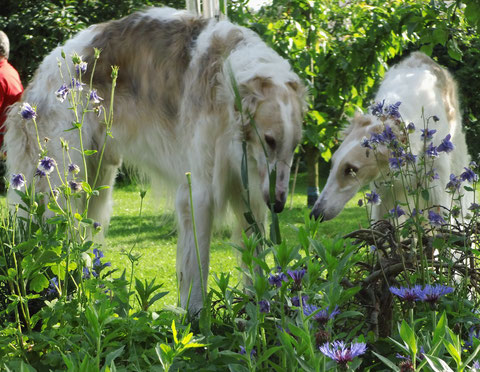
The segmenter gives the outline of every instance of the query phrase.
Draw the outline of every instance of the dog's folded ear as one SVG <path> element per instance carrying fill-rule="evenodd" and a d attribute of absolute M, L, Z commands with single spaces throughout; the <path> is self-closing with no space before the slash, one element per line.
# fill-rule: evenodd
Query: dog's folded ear
<path fill-rule="evenodd" d="M 242 105 L 244 111 L 254 115 L 257 106 L 259 102 L 265 99 L 267 92 L 274 86 L 270 78 L 258 76 L 256 76 L 243 83 L 239 85 L 239 92 L 242 98 Z"/>

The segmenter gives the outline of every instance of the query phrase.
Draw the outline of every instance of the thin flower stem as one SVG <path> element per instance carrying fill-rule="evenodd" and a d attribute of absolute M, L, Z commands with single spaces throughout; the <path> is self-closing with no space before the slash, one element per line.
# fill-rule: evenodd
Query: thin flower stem
<path fill-rule="evenodd" d="M 190 204 L 192 223 L 193 233 L 197 259 L 198 267 L 200 275 L 202 293 L 203 305 L 206 301 L 205 295 L 206 296 L 204 285 L 204 277 L 202 267 L 201 260 L 198 243 L 196 228 L 195 216 L 193 202 L 192 184 L 191 177 L 191 173 L 187 171 L 186 175 L 189 191 Z"/>

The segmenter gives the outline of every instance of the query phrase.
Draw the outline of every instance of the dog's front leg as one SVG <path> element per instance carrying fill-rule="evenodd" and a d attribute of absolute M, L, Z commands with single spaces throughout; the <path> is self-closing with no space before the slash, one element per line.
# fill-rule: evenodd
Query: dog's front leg
<path fill-rule="evenodd" d="M 199 311 L 203 305 L 203 295 L 202 290 L 206 291 L 209 266 L 209 251 L 211 235 L 213 214 L 213 200 L 210 188 L 194 184 L 192 192 L 193 205 L 195 220 L 198 249 L 200 256 L 200 266 L 197 255 L 190 202 L 190 196 L 188 184 L 182 184 L 177 191 L 176 206 L 178 218 L 179 237 L 178 237 L 176 266 L 177 272 L 177 279 L 179 283 L 181 306 L 193 314 Z M 203 276 L 203 285 L 201 279 Z"/>

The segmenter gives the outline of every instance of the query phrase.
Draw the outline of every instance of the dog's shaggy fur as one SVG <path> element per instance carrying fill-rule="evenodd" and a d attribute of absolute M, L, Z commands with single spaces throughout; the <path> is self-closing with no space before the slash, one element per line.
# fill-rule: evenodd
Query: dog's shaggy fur
<path fill-rule="evenodd" d="M 376 103 L 385 100 L 385 106 L 400 102 L 399 111 L 405 125 L 411 122 L 415 123 L 417 130 L 409 136 L 412 154 L 417 155 L 423 153 L 424 143 L 419 129 L 423 128 L 422 109 L 425 119 L 436 115 L 439 120 L 436 124 L 430 118 L 429 129 L 436 129 L 433 144 L 437 147 L 447 134 L 451 134 L 451 140 L 456 148 L 450 153 L 441 152 L 439 157 L 434 160 L 434 166 L 440 178 L 432 182 L 428 204 L 422 198 L 420 208 L 435 206 L 451 207 L 451 197 L 445 188 L 452 173 L 459 175 L 470 161 L 463 132 L 460 110 L 457 95 L 456 83 L 446 69 L 442 68 L 426 55 L 416 52 L 388 71 L 376 95 Z M 376 157 L 371 151 L 360 145 L 364 137 L 370 138 L 371 133 L 380 133 L 385 127 L 378 117 L 368 114 L 363 115 L 357 114 L 346 131 L 344 140 L 332 157 L 332 166 L 327 182 L 312 211 L 313 216 L 329 220 L 338 215 L 349 200 L 355 195 L 362 186 L 372 182 L 372 188 L 379 193 L 382 201 L 380 205 L 374 205 L 371 218 L 378 220 L 396 206 L 395 194 L 398 202 L 407 202 L 400 179 L 395 180 L 392 188 L 382 187 L 382 174 L 389 180 L 389 163 L 390 151 L 384 146 L 378 146 Z M 391 120 L 387 122 L 400 139 L 406 133 L 405 128 L 399 127 L 400 121 Z M 472 201 L 470 192 L 462 198 L 461 208 L 464 216 Z"/>
<path fill-rule="evenodd" d="M 90 202 L 89 216 L 107 226 L 110 214 L 112 188 L 117 169 L 123 160 L 142 169 L 149 177 L 166 179 L 177 188 L 176 206 L 179 226 L 177 269 L 182 305 L 185 306 L 191 285 L 190 309 L 198 309 L 202 302 L 201 284 L 195 249 L 186 172 L 192 173 L 193 198 L 202 268 L 205 281 L 208 276 L 210 239 L 213 219 L 230 204 L 238 220 L 237 232 L 246 227 L 244 193 L 241 178 L 242 140 L 246 139 L 249 159 L 250 201 L 256 220 L 263 224 L 269 196 L 269 171 L 275 167 L 277 172 L 274 208 L 279 213 L 283 208 L 286 198 L 293 152 L 301 138 L 302 115 L 305 104 L 305 90 L 299 78 L 291 69 L 288 63 L 270 48 L 252 31 L 225 21 L 208 20 L 169 8 L 153 8 L 119 20 L 92 26 L 79 34 L 45 58 L 23 97 L 23 101 L 38 106 L 38 127 L 40 138 L 49 137 L 48 154 L 60 163 L 62 155 L 60 137 L 69 142 L 71 148 L 79 148 L 76 131 L 67 132 L 73 119 L 69 104 L 56 101 L 55 92 L 62 84 L 57 65 L 63 50 L 68 57 L 76 52 L 89 62 L 89 70 L 83 78 L 88 83 L 94 58 L 94 47 L 102 50 L 92 82 L 108 108 L 111 84 L 111 65 L 119 65 L 119 76 L 115 93 L 113 139 L 108 140 L 98 184 L 112 186 Z M 7 122 L 6 149 L 8 153 L 8 170 L 13 173 L 22 173 L 32 182 L 38 161 L 39 150 L 33 124 L 23 121 L 19 114 L 20 104 L 12 109 Z M 99 150 L 105 135 L 105 128 L 92 113 L 87 115 L 83 130 L 84 148 Z M 244 111 L 242 116 L 235 104 L 234 85 L 231 78 L 232 72 L 238 85 Z M 96 171 L 98 159 L 97 155 L 88 157 L 89 182 Z M 37 190 L 48 191 L 46 178 L 37 180 Z M 256 131 L 248 120 L 247 109 L 255 117 Z M 71 151 L 74 162 L 80 165 L 82 160 L 77 152 Z M 268 158 L 261 145 L 264 140 L 266 144 Z M 59 183 L 52 172 L 53 185 Z M 15 195 L 10 193 L 10 201 L 15 202 Z M 69 75 L 63 65 L 63 76 Z"/>

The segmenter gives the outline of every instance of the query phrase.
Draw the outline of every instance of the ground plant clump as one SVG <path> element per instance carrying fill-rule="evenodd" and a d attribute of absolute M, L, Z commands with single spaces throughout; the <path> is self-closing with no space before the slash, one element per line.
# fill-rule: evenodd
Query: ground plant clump
<path fill-rule="evenodd" d="M 455 145 L 447 135 L 436 148 L 433 144 L 436 116 L 419 123 L 407 123 L 404 130 L 424 138 L 424 152 L 412 155 L 407 142 L 399 142 L 389 125 L 365 140 L 363 145 L 374 153 L 378 145 L 390 148 L 389 172 L 382 179 L 402 179 L 405 184 L 405 192 L 412 204 L 400 203 L 383 219 L 333 239 L 322 237 L 318 232 L 320 222 L 310 219 L 307 211 L 294 243 L 283 241 L 277 215 L 271 211 L 271 233 L 268 239 L 255 220 L 235 248 L 240 258 L 239 271 L 246 281 L 240 286 L 230 273 L 218 273 L 206 291 L 202 310 L 195 315 L 177 306 L 154 311 L 155 303 L 166 295 L 158 279 L 143 280 L 135 275 L 135 264 L 140 258 L 133 249 L 125 253 L 132 266 L 124 268 L 106 260 L 102 246 L 94 239 L 104 228 L 88 217 L 88 204 L 104 187 L 96 184 L 96 175 L 85 176 L 87 156 L 103 156 L 85 148 L 71 149 L 68 143 L 63 143 L 63 159 L 53 159 L 48 152 L 48 143 L 38 138 L 39 162 L 33 181 L 29 184 L 22 173 L 11 174 L 9 188 L 22 199 L 14 209 L 4 210 L 0 225 L 0 368 L 10 371 L 275 371 L 456 371 L 479 370 L 480 322 L 478 315 L 478 219 L 480 208 L 475 199 L 479 169 L 476 163 L 467 164 L 460 174 L 452 174 L 447 188 L 452 194 L 452 205 L 419 208 L 421 200 L 428 201 L 435 177 L 435 160 L 439 152 L 450 152 Z M 72 128 L 81 138 L 84 113 L 93 112 L 103 118 L 106 147 L 113 123 L 113 98 L 118 69 L 112 68 L 112 96 L 106 108 L 92 85 L 81 78 L 89 66 L 77 55 L 64 57 L 63 63 L 72 66 L 64 84 L 56 91 L 57 100 L 72 107 Z M 368 190 L 359 202 L 370 222 L 371 205 L 382 202 L 375 190 Z M 373 108 L 373 114 L 400 121 L 398 104 L 387 108 L 378 102 Z M 59 173 L 60 185 L 50 184 L 50 193 L 35 192 L 35 183 L 41 178 L 50 182 L 52 172 Z M 36 108 L 25 102 L 21 112 L 26 124 L 36 126 Z M 473 201 L 466 211 L 459 210 L 459 202 L 465 193 L 474 193 Z M 83 164 L 74 164 L 69 159 L 69 151 L 81 151 Z"/>

